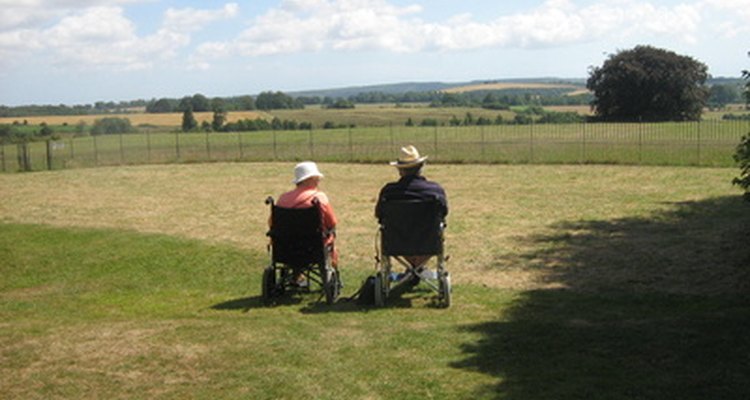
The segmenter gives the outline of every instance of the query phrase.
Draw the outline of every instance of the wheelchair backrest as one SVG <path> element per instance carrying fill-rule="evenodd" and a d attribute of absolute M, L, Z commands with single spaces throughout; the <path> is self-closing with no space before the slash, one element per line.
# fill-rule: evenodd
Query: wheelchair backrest
<path fill-rule="evenodd" d="M 268 234 L 271 238 L 272 244 L 272 258 L 276 262 L 297 266 L 302 266 L 314 263 L 323 263 L 325 258 L 324 245 L 324 233 L 322 221 L 322 214 L 318 203 L 314 202 L 314 206 L 307 208 L 285 208 L 274 205 L 271 208 L 271 228 Z"/>
<path fill-rule="evenodd" d="M 415 255 L 432 255 L 443 254 L 443 216 L 441 211 L 440 204 L 437 200 L 385 200 L 380 206 L 381 243 L 383 254 L 388 255 L 400 255 L 404 256 Z"/>

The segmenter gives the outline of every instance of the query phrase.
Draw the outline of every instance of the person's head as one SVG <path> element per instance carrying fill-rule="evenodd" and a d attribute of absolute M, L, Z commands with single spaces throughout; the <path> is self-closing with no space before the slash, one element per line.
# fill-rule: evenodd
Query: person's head
<path fill-rule="evenodd" d="M 395 166 L 399 171 L 400 176 L 419 175 L 427 157 L 428 156 L 421 156 L 417 148 L 412 145 L 409 145 L 401 148 L 400 155 L 397 161 L 390 162 L 390 165 Z"/>
<path fill-rule="evenodd" d="M 298 186 L 316 186 L 319 182 L 323 175 L 319 170 L 315 162 L 308 161 L 297 163 L 294 169 L 294 177 L 293 183 Z"/>

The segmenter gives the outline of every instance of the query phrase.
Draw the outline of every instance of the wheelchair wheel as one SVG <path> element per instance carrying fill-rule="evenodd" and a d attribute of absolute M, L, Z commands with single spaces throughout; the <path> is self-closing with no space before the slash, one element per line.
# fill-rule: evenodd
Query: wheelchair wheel
<path fill-rule="evenodd" d="M 265 302 L 269 302 L 277 293 L 276 280 L 276 272 L 274 266 L 269 266 L 264 269 L 262 280 L 262 298 Z"/>
<path fill-rule="evenodd" d="M 442 306 L 446 308 L 450 307 L 451 303 L 452 290 L 450 276 L 448 272 L 446 272 L 439 277 L 439 299 Z"/>
<path fill-rule="evenodd" d="M 324 281 L 323 288 L 325 293 L 326 299 L 326 303 L 331 306 L 336 300 L 340 293 L 340 279 L 339 274 L 337 270 L 332 268 L 326 268 L 324 274 Z"/>
<path fill-rule="evenodd" d="M 380 271 L 375 275 L 374 284 L 374 303 L 376 307 L 383 307 L 385 304 L 385 287 L 386 283 L 384 280 L 384 276 Z"/>

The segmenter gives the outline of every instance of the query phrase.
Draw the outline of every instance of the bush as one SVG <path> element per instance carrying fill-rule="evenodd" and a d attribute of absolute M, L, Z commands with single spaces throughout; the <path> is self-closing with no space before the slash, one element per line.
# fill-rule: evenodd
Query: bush
<path fill-rule="evenodd" d="M 109 118 L 96 119 L 90 132 L 93 135 L 127 133 L 133 131 L 130 120 L 126 118 L 122 118 L 108 117 Z"/>
<path fill-rule="evenodd" d="M 739 186 L 745 190 L 744 196 L 746 200 L 750 201 L 750 132 L 742 137 L 740 143 L 737 147 L 734 156 L 734 160 L 739 164 L 740 170 L 740 177 L 734 178 L 733 183 Z"/>

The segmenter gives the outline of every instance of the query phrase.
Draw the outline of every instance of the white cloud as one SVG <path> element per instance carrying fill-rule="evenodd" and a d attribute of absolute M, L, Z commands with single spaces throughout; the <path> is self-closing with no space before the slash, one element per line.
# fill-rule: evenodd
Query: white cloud
<path fill-rule="evenodd" d="M 228 3 L 223 8 L 216 10 L 196 10 L 191 8 L 179 9 L 168 9 L 165 14 L 164 27 L 169 30 L 183 32 L 189 32 L 199 30 L 211 23 L 219 20 L 233 18 L 238 14 L 239 6 L 235 3 Z"/>
<path fill-rule="evenodd" d="M 705 0 L 704 3 L 709 8 L 727 13 L 736 17 L 732 20 L 725 20 L 720 22 L 716 27 L 720 34 L 726 38 L 734 38 L 750 32 L 750 0 Z"/>
<path fill-rule="evenodd" d="M 126 16 L 122 7 L 115 5 L 128 2 L 127 0 L 115 1 L 94 0 L 74 1 L 61 0 L 44 2 L 37 0 L 22 0 L 0 10 L 0 17 L 7 13 L 18 16 L 10 23 L 0 22 L 0 55 L 7 61 L 23 55 L 43 54 L 55 65 L 74 66 L 78 69 L 104 67 L 118 70 L 132 70 L 152 67 L 157 62 L 172 59 L 182 49 L 189 45 L 191 40 L 190 33 L 201 29 L 212 22 L 237 16 L 238 10 L 237 3 L 229 3 L 218 10 L 168 9 L 165 13 L 162 25 L 155 33 L 143 36 L 138 36 L 136 24 Z M 26 26 L 32 20 L 38 23 Z"/>
<path fill-rule="evenodd" d="M 489 48 L 540 48 L 572 44 L 611 38 L 660 36 L 673 38 L 686 43 L 695 43 L 702 20 L 701 3 L 661 6 L 649 1 L 631 0 L 610 0 L 587 6 L 578 6 L 571 0 L 550 0 L 525 12 L 500 16 L 493 20 L 478 22 L 471 14 L 462 14 L 441 22 L 426 22 L 418 18 L 422 8 L 416 5 L 399 7 L 382 0 L 287 0 L 253 20 L 248 28 L 231 41 L 201 44 L 193 56 L 193 61 L 205 67 L 209 58 L 224 54 L 238 54 L 249 57 L 302 52 L 380 50 L 401 53 L 411 53 L 425 51 L 458 51 Z"/>

